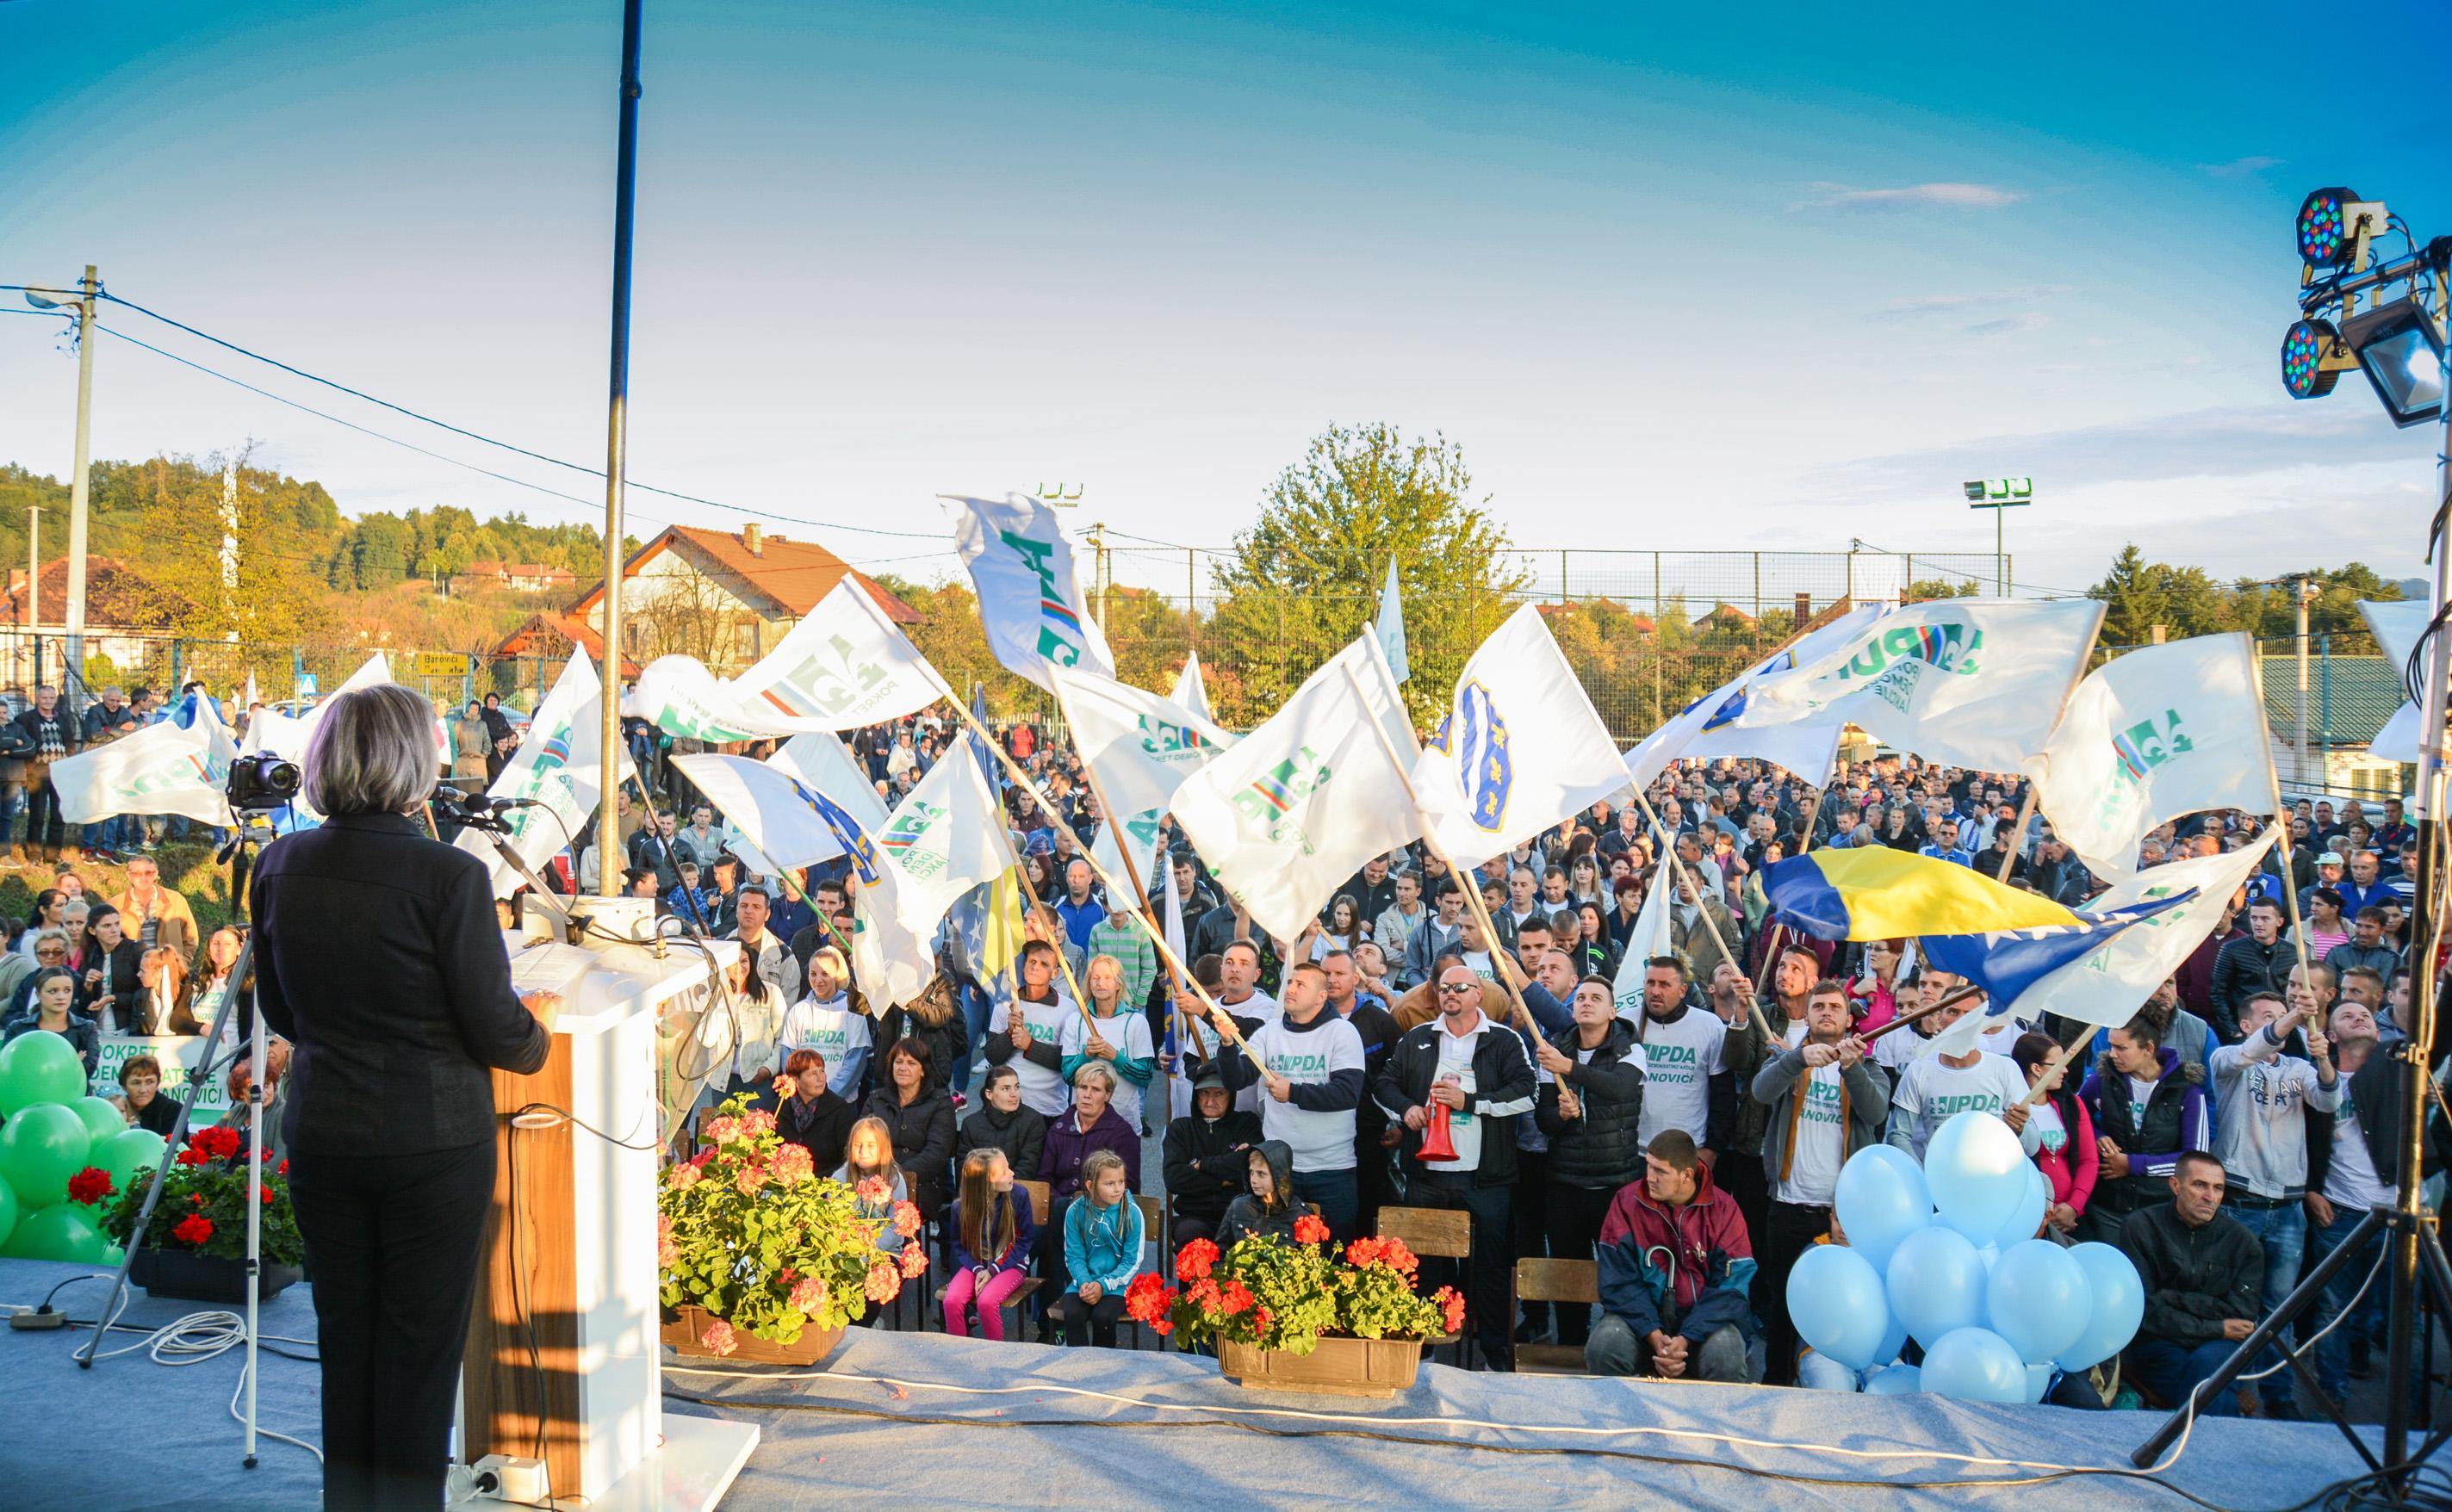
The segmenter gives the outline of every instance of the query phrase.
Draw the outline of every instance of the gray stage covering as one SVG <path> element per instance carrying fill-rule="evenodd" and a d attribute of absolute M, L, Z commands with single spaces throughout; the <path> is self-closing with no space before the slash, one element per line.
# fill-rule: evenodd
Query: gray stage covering
<path fill-rule="evenodd" d="M 1634 1505 L 1952 1507 L 1982 1502 L 2023 1507 L 2186 1504 L 2167 1487 L 2139 1479 L 2086 1474 L 2023 1485 L 1972 1485 L 2051 1474 L 2047 1469 L 1870 1453 L 1917 1450 L 2117 1470 L 2154 1421 L 2143 1415 L 1972 1406 L 1926 1397 L 1877 1399 L 1771 1389 L 1489 1376 L 1427 1365 L 1412 1395 L 1393 1403 L 1244 1391 L 1218 1378 L 1213 1362 L 1177 1354 L 1059 1349 L 855 1329 L 821 1370 L 783 1380 L 769 1367 L 667 1358 L 668 1407 L 758 1423 L 764 1438 L 723 1506 L 742 1512 L 838 1504 L 847 1494 L 907 1507 L 1226 1507 L 1358 1504 L 1420 1508 Z M 69 1359 L 83 1331 L 0 1334 L 0 1505 L 30 1511 L 314 1506 L 318 1466 L 302 1449 L 265 1440 L 258 1469 L 241 1468 L 239 1428 L 227 1412 L 240 1354 L 171 1370 L 134 1353 L 81 1372 Z M 2217 1420 L 2201 1423 L 2166 1481 L 2222 1507 L 2288 1507 L 2360 1466 L 2329 1426 Z M 316 1367 L 267 1355 L 260 1388 L 263 1425 L 314 1439 Z M 0 1302 L 32 1303 L 78 1267 L 0 1260 Z M 265 1310 L 265 1333 L 314 1337 L 306 1288 L 295 1286 Z M 123 1322 L 155 1327 L 198 1306 L 137 1295 Z M 80 1282 L 60 1295 L 71 1314 L 90 1318 L 106 1286 Z M 1860 1454 L 1791 1447 L 1814 1443 Z"/>

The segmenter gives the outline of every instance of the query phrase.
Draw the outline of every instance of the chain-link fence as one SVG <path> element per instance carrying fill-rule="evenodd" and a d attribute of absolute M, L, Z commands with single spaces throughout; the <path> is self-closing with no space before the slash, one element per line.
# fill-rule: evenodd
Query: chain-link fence
<path fill-rule="evenodd" d="M 83 675 L 71 669 L 64 634 L 0 629 L 0 677 L 17 707 L 41 683 L 64 688 L 80 702 L 114 685 L 130 694 L 139 687 L 168 695 L 197 679 L 220 698 L 238 699 L 252 680 L 258 698 L 274 705 L 322 697 L 337 689 L 376 652 L 366 645 L 264 644 L 99 631 L 86 635 Z M 451 707 L 494 692 L 512 707 L 530 711 L 543 699 L 567 658 L 543 657 L 490 658 L 464 654 L 386 650 L 391 679 Z"/>

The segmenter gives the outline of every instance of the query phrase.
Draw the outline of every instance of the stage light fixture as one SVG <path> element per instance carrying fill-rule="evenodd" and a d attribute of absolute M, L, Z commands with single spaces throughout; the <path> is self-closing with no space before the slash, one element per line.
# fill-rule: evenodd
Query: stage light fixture
<path fill-rule="evenodd" d="M 2380 202 L 2361 202 L 2354 190 L 2335 186 L 2311 191 L 2304 200 L 2296 220 L 2296 239 L 2299 254 L 2309 268 L 2331 268 L 2354 262 L 2362 252 L 2365 236 L 2383 227 L 2387 208 Z"/>
<path fill-rule="evenodd" d="M 2325 396 L 2332 392 L 2341 373 L 2355 366 L 2357 361 L 2331 323 L 2318 319 L 2304 319 L 2291 324 L 2281 346 L 2281 366 L 2285 388 L 2292 398 L 2302 400 Z"/>
<path fill-rule="evenodd" d="M 2397 425 L 2404 428 L 2437 421 L 2442 412 L 2444 336 L 2432 314 L 2414 298 L 2406 298 L 2364 311 L 2343 323 L 2339 341 L 2349 349 Z"/>

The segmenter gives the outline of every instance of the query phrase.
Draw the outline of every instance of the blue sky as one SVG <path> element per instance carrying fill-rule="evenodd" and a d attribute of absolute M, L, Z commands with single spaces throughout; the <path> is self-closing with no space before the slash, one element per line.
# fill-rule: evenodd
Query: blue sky
<path fill-rule="evenodd" d="M 936 531 L 933 494 L 1080 483 L 1088 519 L 1164 542 L 1222 546 L 1320 427 L 1377 420 L 1457 439 L 1520 547 L 1990 550 L 1991 524 L 1956 497 L 1961 477 L 2030 472 L 2043 500 L 2009 521 L 2023 582 L 2082 588 L 2124 540 L 2234 577 L 2362 557 L 2392 575 L 2417 571 L 2432 433 L 2393 431 L 2363 389 L 2295 406 L 2281 394 L 2273 353 L 2295 307 L 2289 217 L 2306 187 L 2340 182 L 2386 200 L 2424 234 L 2452 231 L 2441 101 L 2452 95 L 2452 28 L 2427 0 L 2365 7 L 2322 38 L 2306 7 L 2066 4 L 2009 17 L 1964 6 L 1754 7 L 1732 22 L 1693 8 L 895 6 L 648 0 L 630 476 L 837 528 L 793 527 L 891 571 L 952 570 L 933 540 L 841 530 Z M 125 298 L 401 403 L 569 459 L 601 458 L 618 3 L 0 3 L 0 284 L 69 280 L 89 260 Z M 209 451 L 253 437 L 263 461 L 327 482 L 348 510 L 446 502 L 568 520 L 590 512 L 323 422 L 108 340 L 97 350 L 96 454 Z M 0 320 L 0 457 L 66 471 L 75 371 L 42 320 Z M 480 448 L 257 368 L 118 311 L 129 332 L 425 446 L 584 498 L 591 481 Z M 638 527 L 742 518 L 633 495 Z M 1118 573 L 1179 585 L 1181 558 L 1150 557 Z"/>

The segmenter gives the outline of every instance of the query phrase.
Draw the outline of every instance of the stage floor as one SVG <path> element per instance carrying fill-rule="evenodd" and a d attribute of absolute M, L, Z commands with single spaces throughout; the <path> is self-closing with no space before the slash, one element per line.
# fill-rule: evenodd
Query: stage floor
<path fill-rule="evenodd" d="M 1755 1388 L 1495 1376 L 1428 1365 L 1411 1395 L 1392 1403 L 1247 1392 L 1220 1379 L 1210 1361 L 1171 1353 L 1058 1349 L 856 1329 L 821 1370 L 796 1373 L 667 1358 L 667 1409 L 757 1423 L 764 1438 L 722 1506 L 743 1512 L 838 1504 L 847 1494 L 914 1507 L 995 1509 L 1059 1505 L 1177 1509 L 1342 1504 L 1431 1508 L 1647 1504 L 1909 1507 L 2181 1505 L 2176 1486 L 2225 1508 L 2285 1508 L 2360 1466 L 2328 1426 L 2215 1419 L 2202 1423 L 2164 1481 L 2056 1473 L 2046 1466 L 2119 1469 L 2154 1421 L 2143 1415 L 1975 1406 L 1924 1397 L 1879 1399 Z M 239 1425 L 227 1415 L 240 1353 L 172 1370 L 133 1353 L 82 1371 L 69 1358 L 87 1335 L 74 1330 L 0 1336 L 0 1504 L 27 1512 L 314 1507 L 319 1468 L 306 1451 L 267 1439 L 253 1471 L 241 1466 Z M 259 1392 L 262 1425 L 314 1440 L 316 1367 L 267 1355 Z M 79 1267 L 0 1260 L 0 1302 L 30 1304 Z M 264 1332 L 311 1340 L 315 1328 L 306 1287 L 294 1287 L 265 1309 Z M 197 1307 L 138 1294 L 122 1322 L 151 1328 Z M 70 1313 L 90 1317 L 108 1285 L 79 1282 L 60 1296 Z"/>

